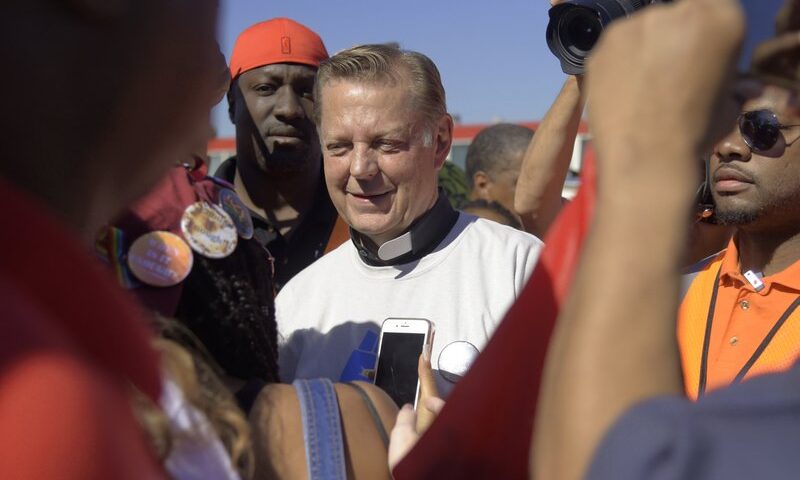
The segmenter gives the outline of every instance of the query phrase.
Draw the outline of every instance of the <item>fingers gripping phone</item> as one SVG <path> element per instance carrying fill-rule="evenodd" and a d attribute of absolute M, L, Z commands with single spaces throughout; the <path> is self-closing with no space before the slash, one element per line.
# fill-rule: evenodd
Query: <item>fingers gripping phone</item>
<path fill-rule="evenodd" d="M 420 388 L 419 384 L 418 365 L 419 358 L 424 348 L 432 342 L 433 328 L 431 322 L 425 319 L 407 318 L 387 318 L 383 323 L 381 329 L 375 379 L 375 384 L 386 392 L 395 402 L 399 406 L 406 404 L 413 404 L 416 409 Z"/>

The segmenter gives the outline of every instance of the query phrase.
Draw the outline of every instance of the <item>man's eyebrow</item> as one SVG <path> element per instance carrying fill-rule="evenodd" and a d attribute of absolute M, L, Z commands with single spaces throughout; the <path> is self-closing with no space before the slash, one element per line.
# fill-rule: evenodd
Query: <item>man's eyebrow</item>
<path fill-rule="evenodd" d="M 784 117 L 780 110 L 775 103 L 764 99 L 760 99 L 749 103 L 742 111 L 741 113 L 754 112 L 756 111 L 767 110 L 775 114 L 779 121 Z"/>
<path fill-rule="evenodd" d="M 408 134 L 409 130 L 410 130 L 408 126 L 404 126 L 400 126 L 394 127 L 381 131 L 376 134 L 376 138 L 388 137 L 397 136 L 402 136 Z"/>
<path fill-rule="evenodd" d="M 289 75 L 293 78 L 301 80 L 311 80 L 311 81 L 315 80 L 316 72 L 312 72 L 304 70 L 302 71 L 294 71 Z"/>
<path fill-rule="evenodd" d="M 321 138 L 324 143 L 335 143 L 345 141 L 352 141 L 351 137 L 345 129 L 329 129 L 323 134 L 321 131 Z"/>
<path fill-rule="evenodd" d="M 248 81 L 249 84 L 256 83 L 266 81 L 281 81 L 280 75 L 273 73 L 263 71 L 259 71 L 249 76 Z"/>

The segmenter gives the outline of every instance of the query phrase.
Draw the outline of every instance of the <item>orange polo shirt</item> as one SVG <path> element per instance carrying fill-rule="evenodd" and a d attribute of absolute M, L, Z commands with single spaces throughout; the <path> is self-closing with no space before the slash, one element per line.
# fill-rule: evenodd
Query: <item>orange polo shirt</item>
<path fill-rule="evenodd" d="M 678 334 L 687 393 L 690 398 L 696 398 L 702 370 L 704 344 L 708 336 L 705 375 L 705 392 L 732 384 L 741 373 L 744 378 L 788 369 L 800 356 L 800 308 L 791 311 L 792 304 L 800 297 L 800 261 L 773 275 L 761 278 L 764 286 L 758 293 L 739 270 L 739 256 L 735 241 L 731 239 L 727 249 L 709 264 L 693 281 L 679 311 Z M 719 273 L 718 286 L 710 333 L 707 332 L 707 322 L 713 294 L 713 283 Z M 783 322 L 779 322 L 782 316 L 787 316 Z"/>

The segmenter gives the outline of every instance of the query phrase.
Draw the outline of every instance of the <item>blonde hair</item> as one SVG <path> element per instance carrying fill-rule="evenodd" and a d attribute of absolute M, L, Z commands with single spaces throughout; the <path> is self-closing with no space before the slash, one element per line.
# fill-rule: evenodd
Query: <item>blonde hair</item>
<path fill-rule="evenodd" d="M 438 69 L 431 59 L 418 52 L 401 50 L 397 44 L 370 44 L 356 46 L 339 52 L 321 63 L 317 73 L 314 88 L 314 115 L 316 123 L 320 125 L 322 103 L 321 99 L 322 89 L 327 83 L 333 80 L 358 81 L 395 86 L 400 80 L 408 80 L 415 111 L 420 112 L 427 126 L 432 127 L 447 113 L 445 92 Z M 426 143 L 432 142 L 432 133 L 427 133 L 430 137 Z"/>
<path fill-rule="evenodd" d="M 234 468 L 238 471 L 242 479 L 251 479 L 254 474 L 255 462 L 248 420 L 238 406 L 233 396 L 221 381 L 222 368 L 216 365 L 200 341 L 185 327 L 175 320 L 157 316 L 155 320 L 155 326 L 161 337 L 153 340 L 155 348 L 161 353 L 163 370 L 178 386 L 189 403 L 204 414 L 223 444 Z M 161 408 L 140 392 L 134 391 L 132 402 L 134 413 L 143 429 L 157 458 L 163 463 L 169 455 L 173 442 L 169 421 Z"/>

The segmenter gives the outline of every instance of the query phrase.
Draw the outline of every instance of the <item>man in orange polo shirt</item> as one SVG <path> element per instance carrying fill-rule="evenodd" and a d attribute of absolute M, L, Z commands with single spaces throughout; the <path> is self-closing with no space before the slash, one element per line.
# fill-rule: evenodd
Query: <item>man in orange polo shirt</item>
<path fill-rule="evenodd" d="M 0 247 L 0 303 L 4 306 L 0 326 L 0 477 L 4 479 L 162 479 L 163 471 L 133 412 L 135 389 L 155 403 L 160 393 L 158 358 L 149 346 L 150 333 L 138 307 L 88 251 L 98 228 L 144 192 L 203 134 L 217 75 L 215 57 L 218 53 L 214 37 L 217 12 L 217 0 L 121 0 L 110 2 L 43 0 L 9 0 L 0 3 L 0 60 L 9 74 L 0 77 L 0 90 L 6 93 L 0 118 L 0 200 L 4 213 Z"/>
<path fill-rule="evenodd" d="M 736 233 L 726 250 L 704 262 L 688 290 L 680 307 L 678 333 L 686 392 L 693 399 L 710 390 L 735 383 L 755 375 L 788 369 L 800 356 L 800 234 L 800 141 L 800 102 L 796 93 L 770 85 L 756 98 L 746 103 L 736 128 L 714 148 L 710 161 L 710 184 L 715 204 L 715 217 L 718 223 L 736 226 Z"/>

